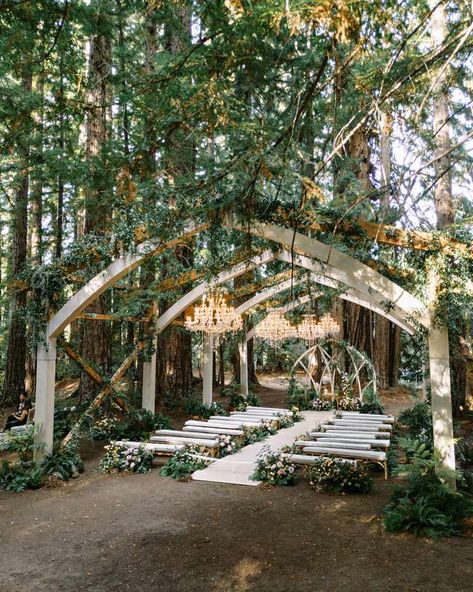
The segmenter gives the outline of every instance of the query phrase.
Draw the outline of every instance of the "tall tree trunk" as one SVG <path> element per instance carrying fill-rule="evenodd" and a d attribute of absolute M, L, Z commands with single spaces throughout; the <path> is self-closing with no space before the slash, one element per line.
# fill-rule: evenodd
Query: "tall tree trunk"
<path fill-rule="evenodd" d="M 163 392 L 172 393 L 177 404 L 192 388 L 193 383 L 192 366 L 192 338 L 189 333 L 179 328 L 171 326 L 164 333 L 158 336 L 157 351 L 157 372 L 156 381 L 158 396 L 162 396 Z M 169 129 L 165 139 L 165 164 L 168 181 L 173 185 L 178 184 L 181 177 L 192 174 L 194 169 L 194 144 L 181 124 L 176 124 Z M 169 17 L 165 24 L 166 49 L 172 54 L 178 55 L 187 50 L 191 43 L 191 2 L 183 2 L 169 5 Z M 193 250 L 186 244 L 175 249 L 174 256 L 183 267 L 190 267 L 193 262 Z M 173 303 L 166 301 L 161 303 L 159 313 L 161 314 Z M 169 272 L 165 261 L 162 269 L 164 276 Z M 174 203 L 170 203 L 170 207 L 174 207 Z"/>
<path fill-rule="evenodd" d="M 88 115 L 86 125 L 86 157 L 90 172 L 89 180 L 85 192 L 85 234 L 102 234 L 107 230 L 110 219 L 110 202 L 107 198 L 106 163 L 104 153 L 104 149 L 109 139 L 110 128 L 108 103 L 109 99 L 109 79 L 111 72 L 111 42 L 105 35 L 99 32 L 90 40 L 89 63 L 89 78 Z M 83 321 L 81 329 L 82 356 L 85 360 L 93 363 L 103 375 L 107 375 L 110 365 L 110 327 L 108 322 L 98 321 Z M 91 397 L 96 387 L 91 378 L 83 372 L 80 393 L 82 399 L 87 399 Z M 87 311 L 97 313 L 106 313 L 108 309 L 106 297 L 102 295 L 90 305 Z M 108 17 L 100 12 L 97 16 L 99 31 L 101 25 L 100 21 Z"/>
<path fill-rule="evenodd" d="M 27 257 L 28 196 L 29 190 L 29 177 L 28 173 L 30 156 L 26 134 L 20 149 L 21 167 L 18 175 L 17 188 L 15 192 L 12 225 L 12 264 L 11 269 L 12 291 L 10 304 L 5 373 L 1 398 L 1 407 L 14 404 L 18 397 L 19 389 L 24 387 L 25 377 L 26 345 L 26 328 L 23 314 L 26 303 L 26 291 L 16 283 L 24 267 Z M 22 86 L 25 96 L 32 92 L 32 77 L 31 72 L 24 72 L 22 79 Z M 30 127 L 31 113 L 25 113 L 25 130 Z"/>

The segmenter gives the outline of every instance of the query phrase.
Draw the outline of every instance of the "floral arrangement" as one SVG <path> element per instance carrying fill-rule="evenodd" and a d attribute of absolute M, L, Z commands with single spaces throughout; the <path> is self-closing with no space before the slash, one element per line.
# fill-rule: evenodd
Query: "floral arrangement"
<path fill-rule="evenodd" d="M 152 466 L 153 454 L 145 450 L 143 446 L 124 448 L 111 444 L 105 447 L 106 452 L 100 463 L 100 468 L 103 473 L 121 472 L 144 473 L 149 472 Z"/>
<path fill-rule="evenodd" d="M 297 422 L 302 421 L 303 417 L 301 413 L 300 414 L 300 409 L 296 406 L 292 406 L 290 409 L 292 416 L 293 423 Z"/>
<path fill-rule="evenodd" d="M 295 479 L 295 466 L 290 460 L 290 455 L 281 451 L 271 451 L 266 445 L 262 449 L 257 458 L 257 467 L 251 479 L 274 485 L 289 485 L 293 483 Z"/>
<path fill-rule="evenodd" d="M 277 433 L 277 430 L 275 426 L 271 420 L 264 420 L 259 424 L 259 428 L 265 435 L 265 436 L 269 435 L 273 435 Z"/>
<path fill-rule="evenodd" d="M 372 479 L 368 474 L 365 468 L 361 465 L 334 458 L 324 458 L 310 469 L 310 484 L 317 492 L 328 493 L 368 493 L 372 488 Z"/>
<path fill-rule="evenodd" d="M 254 426 L 248 425 L 250 426 L 243 426 L 244 436 L 244 446 L 260 441 L 267 437 L 267 433 L 258 426 Z"/>
<path fill-rule="evenodd" d="M 280 428 L 286 428 L 291 427 L 294 423 L 293 417 L 292 414 L 282 413 L 278 413 L 277 416 Z"/>
<path fill-rule="evenodd" d="M 318 398 L 311 400 L 311 406 L 312 410 L 319 411 L 328 411 L 334 408 L 334 403 L 332 400 L 328 400 L 316 399 Z"/>
<path fill-rule="evenodd" d="M 235 453 L 239 448 L 239 447 L 230 435 L 226 435 L 220 434 L 217 438 L 219 450 L 219 457 L 223 457 Z"/>
<path fill-rule="evenodd" d="M 207 451 L 197 446 L 187 446 L 184 448 L 176 451 L 166 464 L 162 468 L 160 472 L 161 476 L 166 476 L 183 481 L 187 481 L 193 472 L 205 468 L 212 461 L 205 458 L 209 456 Z"/>
<path fill-rule="evenodd" d="M 338 409 L 344 411 L 359 411 L 361 407 L 361 400 L 357 399 L 347 396 L 346 396 L 338 400 L 337 407 Z"/>

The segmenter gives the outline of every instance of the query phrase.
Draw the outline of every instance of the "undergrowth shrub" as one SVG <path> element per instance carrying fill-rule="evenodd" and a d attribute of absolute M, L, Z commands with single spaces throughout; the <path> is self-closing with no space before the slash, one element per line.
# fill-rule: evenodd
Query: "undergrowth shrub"
<path fill-rule="evenodd" d="M 203 419 L 207 419 L 214 415 L 228 415 L 223 405 L 214 402 L 209 406 L 204 405 L 201 400 L 191 397 L 184 400 L 183 408 L 186 414 L 192 416 L 198 417 Z"/>
<path fill-rule="evenodd" d="M 8 431 L 0 440 L 0 452 L 9 453 L 17 453 L 21 461 L 31 460 L 33 451 L 34 437 L 34 431 L 33 426 L 27 426 L 25 430 L 21 431 Z"/>
<path fill-rule="evenodd" d="M 310 468 L 310 484 L 317 492 L 326 493 L 368 493 L 372 490 L 373 480 L 369 475 L 365 467 L 359 463 L 357 464 L 334 458 L 323 458 L 315 465 Z"/>
<path fill-rule="evenodd" d="M 401 412 L 398 417 L 398 426 L 406 437 L 418 440 L 426 445 L 429 449 L 433 449 L 433 435 L 432 414 L 430 405 L 426 402 L 419 402 L 412 407 Z"/>
<path fill-rule="evenodd" d="M 459 534 L 464 530 L 465 519 L 473 516 L 473 503 L 469 496 L 451 490 L 446 484 L 449 474 L 439 470 L 439 461 L 425 443 L 417 440 L 405 439 L 399 441 L 401 447 L 405 449 L 409 463 L 396 468 L 393 474 L 404 475 L 405 481 L 396 487 L 392 494 L 390 502 L 384 510 L 384 524 L 387 531 L 392 532 L 410 532 L 418 536 L 428 536 L 434 538 Z"/>
<path fill-rule="evenodd" d="M 61 446 L 51 454 L 46 455 L 41 464 L 44 475 L 52 475 L 64 481 L 68 481 L 71 478 L 79 477 L 79 473 L 83 472 L 84 466 L 81 458 L 74 443 L 63 446 Z"/>
<path fill-rule="evenodd" d="M 41 465 L 31 461 L 20 461 L 14 464 L 10 465 L 7 461 L 3 461 L 0 471 L 0 488 L 14 492 L 21 492 L 27 489 L 38 489 L 42 486 L 44 474 Z"/>
<path fill-rule="evenodd" d="M 119 416 L 115 415 L 102 417 L 96 420 L 91 427 L 91 434 L 94 439 L 99 440 L 128 440 L 137 441 L 146 440 L 150 437 L 151 433 L 158 429 L 168 429 L 172 428 L 171 420 L 166 416 L 160 413 L 156 414 L 144 409 L 136 409 L 130 408 L 126 414 Z"/>

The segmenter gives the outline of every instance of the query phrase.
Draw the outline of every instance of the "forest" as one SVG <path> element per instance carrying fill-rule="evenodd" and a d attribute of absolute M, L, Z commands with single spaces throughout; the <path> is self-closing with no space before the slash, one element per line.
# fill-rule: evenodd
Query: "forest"
<path fill-rule="evenodd" d="M 7 457 L 0 472 L 0 489 L 22 491 L 78 476 L 85 466 L 85 487 L 94 487 L 95 441 L 106 441 L 100 466 L 102 473 L 151 472 L 159 448 L 168 462 L 157 476 L 139 476 L 143 489 L 133 493 L 146 506 L 154 478 L 171 500 L 173 494 L 162 477 L 189 478 L 214 469 L 223 458 L 291 432 L 291 444 L 253 459 L 257 468 L 249 479 L 272 485 L 292 484 L 302 448 L 317 416 L 317 431 L 330 431 L 332 424 L 357 429 L 354 411 L 365 415 L 360 430 L 376 425 L 386 442 L 342 439 L 334 467 L 329 441 L 322 465 L 309 466 L 310 488 L 320 493 L 372 492 L 372 475 L 350 458 L 373 459 L 395 478 L 404 469 L 411 488 L 381 507 L 392 492 L 379 475 L 373 478 L 380 495 L 367 504 L 389 532 L 407 531 L 431 537 L 462 534 L 473 512 L 473 446 L 473 227 L 473 5 L 465 0 L 0 0 L 0 419 L 8 421 L 24 390 L 36 408 L 35 427 L 15 437 L 0 435 L 0 453 L 18 454 L 17 470 Z M 225 330 L 202 329 L 195 319 L 217 297 L 220 315 L 235 313 Z M 294 369 L 316 340 L 307 325 L 311 319 L 329 340 L 312 354 L 308 388 Z M 343 362 L 331 384 L 331 400 L 325 400 L 323 358 L 344 347 Z M 233 577 L 231 585 L 223 578 L 219 590 L 250 590 Z M 215 434 L 219 454 L 209 453 L 204 443 Z M 400 539 L 395 539 L 393 554 L 402 564 Z M 180 501 L 199 484 L 176 490 Z M 350 377 L 349 362 L 355 356 L 361 366 Z M 188 448 L 186 429 L 201 439 Z M 302 528 L 299 514 L 290 518 L 289 527 Z M 103 591 L 121 587 L 118 574 Z M 103 487 L 128 487 L 111 478 Z M 437 547 L 446 563 L 452 549 Z M 271 577 L 254 590 L 273 588 Z M 294 585 L 282 575 L 281 591 Z M 237 493 L 240 511 L 248 499 Z M 339 581 L 327 590 L 348 589 Z M 371 590 L 360 580 L 354 590 Z M 311 337 L 300 338 L 304 324 Z M 264 506 L 264 488 L 256 494 Z M 287 334 L 274 337 L 284 324 Z M 241 520 L 251 529 L 248 513 Z M 246 557 L 244 545 L 235 552 Z"/>

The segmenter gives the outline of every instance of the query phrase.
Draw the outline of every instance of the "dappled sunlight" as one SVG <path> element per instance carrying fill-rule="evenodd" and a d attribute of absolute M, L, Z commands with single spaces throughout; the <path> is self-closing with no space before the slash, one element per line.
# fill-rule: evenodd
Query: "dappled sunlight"
<path fill-rule="evenodd" d="M 217 582 L 213 588 L 214 592 L 227 592 L 231 591 L 240 592 L 245 592 L 252 589 L 252 578 L 260 575 L 265 566 L 264 562 L 250 558 L 243 558 L 236 564 L 235 564 L 230 573 L 226 575 Z"/>

